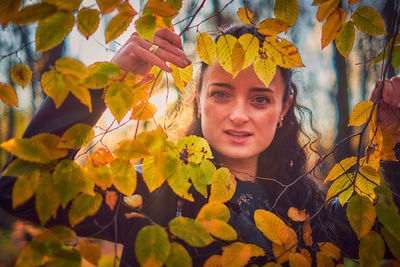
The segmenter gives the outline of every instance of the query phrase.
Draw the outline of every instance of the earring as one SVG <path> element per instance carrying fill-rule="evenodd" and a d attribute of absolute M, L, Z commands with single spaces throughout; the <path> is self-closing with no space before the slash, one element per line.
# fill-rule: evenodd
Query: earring
<path fill-rule="evenodd" d="M 201 117 L 201 113 L 199 112 L 197 112 L 197 118 L 200 119 Z"/>
<path fill-rule="evenodd" d="M 283 117 L 281 117 L 277 124 L 277 128 L 281 128 L 283 125 Z"/>

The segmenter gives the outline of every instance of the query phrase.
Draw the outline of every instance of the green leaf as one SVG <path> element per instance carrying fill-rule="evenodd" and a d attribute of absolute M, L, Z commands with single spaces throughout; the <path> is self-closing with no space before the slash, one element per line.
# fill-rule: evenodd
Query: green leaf
<path fill-rule="evenodd" d="M 137 175 L 134 165 L 130 161 L 117 158 L 111 164 L 111 170 L 113 177 L 113 183 L 118 191 L 119 191 L 125 195 L 130 196 L 134 193 L 136 189 Z"/>
<path fill-rule="evenodd" d="M 156 30 L 156 20 L 154 16 L 152 15 L 145 15 L 136 20 L 135 24 L 137 32 L 141 37 L 150 41 L 152 41 L 154 34 Z"/>
<path fill-rule="evenodd" d="M 156 14 L 161 17 L 174 17 L 178 14 L 177 10 L 172 7 L 169 2 L 165 2 L 162 0 L 149 0 L 144 8 L 150 10 L 155 14 Z"/>
<path fill-rule="evenodd" d="M 373 107 L 373 102 L 371 101 L 362 101 L 356 105 L 351 113 L 350 118 L 348 125 L 349 126 L 360 126 L 364 124 L 367 120 L 369 117 Z"/>
<path fill-rule="evenodd" d="M 166 267 L 191 267 L 192 265 L 192 260 L 190 255 L 184 247 L 180 244 L 176 242 L 172 242 L 170 248 L 170 249 L 169 255 L 165 263 Z"/>
<path fill-rule="evenodd" d="M 73 227 L 79 223 L 83 220 L 88 216 L 91 216 L 95 214 L 101 206 L 103 199 L 102 195 L 96 192 L 95 191 L 94 196 L 92 196 L 85 194 L 81 194 L 77 197 L 76 197 L 72 203 L 71 207 L 68 214 L 70 225 Z"/>
<path fill-rule="evenodd" d="M 107 106 L 110 110 L 113 115 L 119 123 L 131 108 L 133 104 L 133 91 L 126 83 L 122 82 L 113 82 L 108 88 L 105 95 L 105 102 Z"/>
<path fill-rule="evenodd" d="M 61 148 L 74 149 L 78 149 L 87 144 L 91 141 L 94 136 L 94 131 L 91 126 L 86 124 L 80 123 L 78 123 L 71 127 L 65 132 L 61 138 L 61 142 L 58 147 Z"/>
<path fill-rule="evenodd" d="M 18 84 L 22 87 L 24 87 L 30 83 L 32 76 L 32 72 L 28 65 L 22 64 L 16 64 L 18 65 L 14 65 L 11 69 L 11 77 L 14 82 Z"/>
<path fill-rule="evenodd" d="M 119 146 L 116 151 L 114 151 L 115 155 L 120 158 L 125 160 L 136 159 L 137 159 L 151 155 L 149 151 L 147 149 L 145 145 L 141 140 L 136 139 L 131 141 L 127 140 L 123 140 L 119 145 Z"/>
<path fill-rule="evenodd" d="M 353 230 L 356 234 L 359 240 L 360 239 L 369 232 L 375 221 L 376 215 L 374 207 L 371 201 L 366 197 L 362 197 L 357 194 L 355 194 L 350 200 L 347 205 L 346 214 L 350 224 Z"/>
<path fill-rule="evenodd" d="M 211 149 L 208 143 L 204 138 L 192 135 L 190 135 L 179 140 L 177 144 L 178 150 L 179 148 L 181 155 L 183 152 L 187 153 L 189 161 L 195 164 L 200 164 L 203 159 L 211 159 L 213 158 L 212 154 Z"/>
<path fill-rule="evenodd" d="M 77 249 L 82 257 L 83 257 L 89 262 L 97 266 L 101 256 L 101 251 L 99 243 L 91 241 L 90 239 L 79 239 L 78 242 Z"/>
<path fill-rule="evenodd" d="M 400 241 L 399 237 L 394 234 L 389 228 L 385 227 L 384 226 L 381 230 L 382 235 L 383 235 L 387 245 L 389 248 L 389 249 L 396 259 L 399 259 L 400 257 Z"/>
<path fill-rule="evenodd" d="M 83 63 L 76 59 L 70 58 L 61 58 L 56 61 L 56 62 L 55 66 L 56 70 L 63 74 L 71 74 L 77 77 L 84 77 L 86 76 L 88 72 L 86 67 Z"/>
<path fill-rule="evenodd" d="M 58 267 L 62 266 L 75 267 L 80 267 L 81 265 L 81 257 L 78 251 L 75 249 L 64 248 L 57 252 L 49 261 L 46 265 L 46 267 Z"/>
<path fill-rule="evenodd" d="M 276 18 L 281 20 L 285 22 L 289 25 L 292 26 L 296 23 L 299 13 L 299 6 L 297 0 L 276 0 L 274 6 L 274 14 Z"/>
<path fill-rule="evenodd" d="M 35 193 L 39 183 L 40 176 L 40 172 L 37 170 L 35 170 L 30 177 L 20 177 L 15 181 L 12 192 L 12 203 L 13 209 L 29 200 L 34 194 Z"/>
<path fill-rule="evenodd" d="M 79 32 L 81 32 L 87 39 L 97 30 L 99 23 L 100 19 L 99 15 L 100 15 L 99 11 L 95 9 L 83 8 L 82 7 L 79 11 L 77 19 L 77 25 Z"/>
<path fill-rule="evenodd" d="M 56 13 L 39 22 L 38 28 L 36 34 L 36 47 L 37 51 L 43 52 L 51 49 L 60 44 L 69 33 L 72 29 L 75 23 L 75 18 L 73 14 L 69 12 L 56 12 Z"/>
<path fill-rule="evenodd" d="M 39 20 L 45 19 L 55 13 L 57 10 L 56 6 L 46 3 L 39 3 L 37 4 L 33 4 L 25 7 L 15 14 L 14 13 L 13 22 L 19 25 L 23 25 L 33 23 Z"/>
<path fill-rule="evenodd" d="M 227 168 L 223 167 L 215 171 L 212 178 L 211 191 L 210 195 L 209 202 L 225 202 L 229 201 L 232 197 L 236 189 L 236 181 L 234 177 Z"/>
<path fill-rule="evenodd" d="M 66 86 L 62 78 L 62 74 L 56 71 L 48 71 L 43 74 L 41 78 L 41 83 L 43 90 L 48 96 L 52 98 L 55 104 L 56 108 L 59 108 L 66 98 L 68 96 L 69 90 L 67 90 Z"/>
<path fill-rule="evenodd" d="M 387 204 L 394 209 L 395 209 L 396 213 L 398 211 L 397 207 L 394 202 L 393 200 L 393 196 L 392 192 L 388 187 L 381 185 L 374 187 L 374 191 L 378 197 L 378 201 L 381 202 L 383 202 Z"/>
<path fill-rule="evenodd" d="M 327 177 L 324 182 L 325 183 L 329 181 L 334 180 L 341 176 L 348 170 L 357 163 L 357 157 L 353 157 L 355 156 L 348 158 L 342 160 L 338 163 L 334 165 L 334 166 L 330 171 Z"/>
<path fill-rule="evenodd" d="M 8 23 L 14 18 L 15 14 L 23 3 L 23 0 L 3 0 L 0 6 L 0 23 L 2 24 L 3 28 L 7 27 Z"/>
<path fill-rule="evenodd" d="M 349 21 L 344 24 L 342 28 L 339 32 L 335 40 L 337 51 L 338 49 L 339 53 L 345 57 L 347 57 L 353 47 L 355 38 L 355 34 L 354 23 L 351 21 Z"/>
<path fill-rule="evenodd" d="M 48 229 L 41 233 L 35 237 L 35 241 L 46 242 L 50 241 L 51 242 L 64 242 L 71 241 L 77 237 L 76 233 L 71 229 L 65 226 L 59 225 Z"/>
<path fill-rule="evenodd" d="M 51 0 L 43 0 L 41 1 L 56 6 L 58 10 L 72 11 L 76 11 L 79 7 L 82 1 L 83 0 L 71 0 L 67 1 Z"/>
<path fill-rule="evenodd" d="M 178 170 L 173 173 L 170 177 L 168 177 L 167 181 L 169 185 L 174 192 L 176 194 L 181 197 L 190 201 L 194 201 L 192 194 L 188 193 L 191 186 L 191 184 L 189 181 L 189 177 L 183 174 L 185 174 L 185 173 L 179 165 L 178 166 Z"/>
<path fill-rule="evenodd" d="M 202 33 L 198 35 L 197 34 L 196 47 L 196 52 L 200 59 L 208 65 L 211 66 L 213 65 L 216 59 L 217 54 L 216 49 L 216 45 L 213 39 L 206 33 Z"/>
<path fill-rule="evenodd" d="M 340 202 L 342 206 L 344 205 L 354 192 L 354 187 L 353 183 L 354 179 L 353 179 L 351 174 L 346 174 L 339 177 L 332 184 L 327 192 L 326 201 L 332 201 L 332 198 L 338 195 L 339 202 Z"/>
<path fill-rule="evenodd" d="M 386 34 L 384 21 L 379 12 L 374 9 L 374 8 L 366 6 L 362 6 L 358 8 L 355 11 L 352 16 L 352 20 L 358 29 L 366 34 L 371 35 L 377 35 Z"/>
<path fill-rule="evenodd" d="M 39 140 L 13 138 L 1 144 L 0 147 L 6 150 L 19 158 L 30 162 L 43 163 L 48 163 L 51 161 L 50 157 L 50 153 L 46 146 L 41 142 Z"/>
<path fill-rule="evenodd" d="M 46 248 L 45 244 L 39 242 L 33 241 L 27 244 L 21 251 L 16 262 L 15 267 L 36 266 L 41 266 L 44 256 L 45 258 L 46 252 Z"/>
<path fill-rule="evenodd" d="M 340 2 L 340 0 L 328 0 L 320 5 L 316 15 L 317 20 L 320 22 L 324 21 L 327 18 L 335 11 L 338 6 Z"/>
<path fill-rule="evenodd" d="M 35 197 L 35 206 L 41 225 L 44 225 L 51 217 L 56 215 L 58 208 L 60 204 L 59 196 L 53 184 L 53 179 L 52 174 L 46 172 L 41 174 L 40 181 L 38 186 Z"/>
<path fill-rule="evenodd" d="M 196 247 L 203 247 L 208 245 L 214 241 L 214 240 L 211 236 L 201 224 L 193 219 L 180 216 L 175 218 L 169 222 L 169 229 L 172 234 L 179 238 L 183 240 L 191 246 Z"/>
<path fill-rule="evenodd" d="M 96 0 L 102 14 L 104 14 L 108 13 L 112 11 L 116 8 L 117 8 L 121 0 Z"/>
<path fill-rule="evenodd" d="M 169 241 L 167 232 L 161 226 L 157 225 L 151 226 L 146 226 L 141 229 L 138 234 L 135 243 L 135 254 L 139 263 L 143 266 L 161 266 L 164 264 L 168 257 L 171 245 Z"/>
<path fill-rule="evenodd" d="M 34 172 L 38 169 L 40 165 L 37 163 L 30 162 L 19 159 L 15 159 L 9 164 L 2 174 L 4 176 L 10 176 L 28 178 Z"/>
<path fill-rule="evenodd" d="M 111 20 L 107 25 L 105 32 L 106 38 L 106 43 L 108 43 L 113 40 L 120 36 L 129 26 L 134 17 L 135 16 L 129 13 L 125 12 L 124 13 L 120 13 L 115 16 Z"/>
<path fill-rule="evenodd" d="M 176 11 L 179 11 L 181 9 L 182 5 L 182 0 L 166 0 L 166 2 L 170 4 Z"/>
<path fill-rule="evenodd" d="M 215 171 L 216 171 L 216 167 L 215 166 L 210 160 L 206 159 L 207 160 L 203 160 L 200 165 L 200 169 L 201 173 L 200 172 L 199 182 L 200 182 L 205 185 L 208 185 L 212 183 L 212 177 Z"/>
<path fill-rule="evenodd" d="M 367 267 L 379 266 L 380 261 L 383 259 L 385 252 L 385 244 L 382 237 L 377 232 L 371 231 L 365 235 L 361 238 L 359 246 L 359 256 L 361 265 Z"/>
<path fill-rule="evenodd" d="M 90 74 L 85 80 L 85 85 L 90 88 L 95 89 L 100 89 L 105 87 L 110 83 L 110 79 L 113 78 L 117 77 L 121 75 L 121 71 L 119 67 L 119 66 L 114 63 L 108 62 L 96 62 L 88 67 L 88 70 Z"/>
<path fill-rule="evenodd" d="M 84 182 L 85 176 L 81 166 L 70 160 L 62 160 L 57 166 L 54 171 L 53 177 L 54 181 L 54 186 L 56 190 L 60 197 L 60 201 L 63 208 L 65 208 L 69 201 L 75 197 L 81 190 L 85 184 Z"/>
<path fill-rule="evenodd" d="M 203 220 L 199 221 L 207 231 L 215 237 L 224 240 L 228 241 L 232 241 L 237 239 L 237 234 L 235 230 L 227 223 L 223 221 L 214 219 L 209 219 L 211 220 Z"/>
<path fill-rule="evenodd" d="M 53 160 L 63 158 L 67 156 L 68 152 L 67 150 L 57 148 L 60 142 L 60 137 L 54 134 L 46 133 L 41 133 L 31 138 L 32 141 L 38 141 L 44 145 L 47 149 L 48 152 L 49 150 L 49 154 L 48 156 L 50 160 Z"/>
<path fill-rule="evenodd" d="M 182 174 L 185 179 L 190 179 L 195 189 L 200 193 L 206 198 L 207 198 L 208 193 L 207 184 L 203 183 L 202 179 L 201 178 L 201 172 L 200 168 L 198 164 L 188 163 L 186 166 L 185 164 L 181 166 Z"/>
<path fill-rule="evenodd" d="M 197 215 L 196 220 L 196 221 L 209 220 L 214 219 L 223 221 L 227 223 L 229 221 L 230 217 L 230 212 L 228 208 L 224 204 L 216 202 L 212 202 L 206 204 L 202 207 Z"/>
<path fill-rule="evenodd" d="M 18 98 L 15 90 L 12 85 L 8 84 L 0 83 L 0 100 L 4 102 L 6 105 L 18 107 Z"/>

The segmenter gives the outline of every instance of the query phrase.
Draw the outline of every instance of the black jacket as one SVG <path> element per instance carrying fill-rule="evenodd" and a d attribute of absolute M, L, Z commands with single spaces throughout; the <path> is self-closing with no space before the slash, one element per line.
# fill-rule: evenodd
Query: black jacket
<path fill-rule="evenodd" d="M 121 266 L 138 266 L 134 253 L 135 239 L 138 231 L 145 225 L 149 224 L 148 220 L 142 218 L 126 219 L 125 214 L 133 210 L 123 204 L 121 195 L 113 212 L 104 202 L 97 213 L 93 216 L 87 218 L 76 226 L 74 228 L 78 235 L 103 239 L 114 242 L 122 243 L 124 247 L 121 259 Z M 77 123 L 83 123 L 91 125 L 95 124 L 105 109 L 101 90 L 92 90 L 92 98 L 93 112 L 89 113 L 88 108 L 70 94 L 66 100 L 57 110 L 51 98 L 46 98 L 41 107 L 30 123 L 23 137 L 31 137 L 40 133 L 52 133 L 60 136 L 69 128 Z M 334 201 L 312 221 L 313 237 L 314 241 L 330 241 L 336 243 L 346 255 L 356 257 L 358 250 L 358 240 L 349 226 L 346 218 L 345 209 L 336 201 Z M 230 224 L 236 229 L 240 240 L 256 244 L 264 248 L 268 257 L 272 257 L 271 244 L 254 225 L 252 214 L 256 208 L 263 208 L 262 201 L 249 207 L 238 206 L 238 200 L 250 192 L 254 194 L 259 186 L 254 184 L 238 181 L 237 191 L 234 197 L 227 205 L 231 210 L 231 217 Z M 166 183 L 152 193 L 149 192 L 141 176 L 141 166 L 136 166 L 138 177 L 136 193 L 142 195 L 143 199 L 142 211 L 148 215 L 154 221 L 163 226 L 167 226 L 169 221 L 177 215 L 178 207 L 177 203 L 182 200 L 174 194 Z M 35 208 L 33 198 L 16 209 L 12 209 L 12 187 L 16 178 L 12 177 L 2 177 L 0 181 L 0 206 L 9 213 L 23 219 L 39 223 Z M 224 241 L 218 241 L 202 249 L 188 249 L 193 258 L 194 266 L 198 266 L 211 255 L 220 252 Z M 386 162 L 383 169 L 386 173 L 393 191 L 400 192 L 400 183 L 395 181 L 400 177 L 400 166 L 398 162 Z M 195 195 L 196 202 L 183 201 L 182 216 L 194 218 L 199 210 L 207 201 L 199 195 Z M 59 208 L 56 219 L 52 218 L 46 225 L 68 224 L 68 207 L 64 210 Z M 305 201 L 312 204 L 307 209 L 311 215 L 315 206 L 315 196 L 311 194 Z M 265 197 L 258 188 L 258 201 Z M 78 151 L 72 151 L 68 157 L 72 159 Z"/>

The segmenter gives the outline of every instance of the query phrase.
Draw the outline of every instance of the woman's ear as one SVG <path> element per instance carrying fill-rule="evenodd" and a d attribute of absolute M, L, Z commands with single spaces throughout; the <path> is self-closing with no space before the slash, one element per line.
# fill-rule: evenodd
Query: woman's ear
<path fill-rule="evenodd" d="M 281 116 L 283 119 L 290 108 L 293 103 L 293 95 L 290 95 L 287 101 L 284 103 Z"/>
<path fill-rule="evenodd" d="M 201 116 L 201 110 L 200 101 L 200 97 L 198 92 L 196 92 L 195 99 L 197 106 L 197 113 L 196 115 L 199 119 Z"/>

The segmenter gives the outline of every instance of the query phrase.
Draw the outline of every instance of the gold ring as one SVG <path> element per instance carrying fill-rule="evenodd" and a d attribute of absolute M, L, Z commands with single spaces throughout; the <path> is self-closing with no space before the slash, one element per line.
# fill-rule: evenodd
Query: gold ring
<path fill-rule="evenodd" d="M 149 49 L 150 52 L 154 54 L 155 52 L 156 54 L 156 52 L 159 48 L 160 47 L 154 44 L 152 45 L 151 46 Z"/>

